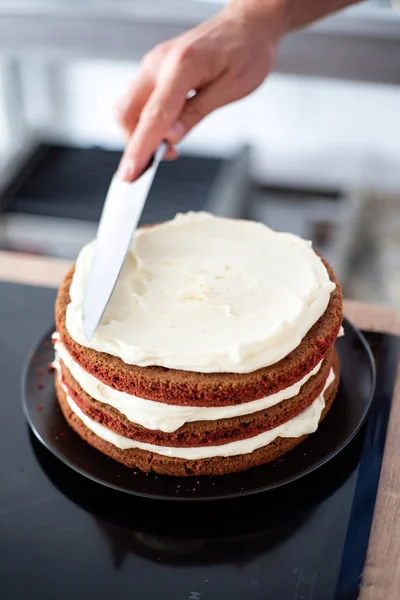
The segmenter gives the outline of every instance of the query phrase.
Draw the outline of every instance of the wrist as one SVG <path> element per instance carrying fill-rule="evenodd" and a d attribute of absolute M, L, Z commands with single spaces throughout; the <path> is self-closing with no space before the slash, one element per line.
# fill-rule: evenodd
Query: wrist
<path fill-rule="evenodd" d="M 278 42 L 283 35 L 290 29 L 290 17 L 288 9 L 288 0 L 232 0 L 226 9 L 233 12 L 236 17 L 246 23 L 252 23 L 256 26 L 265 29 L 268 35 Z"/>

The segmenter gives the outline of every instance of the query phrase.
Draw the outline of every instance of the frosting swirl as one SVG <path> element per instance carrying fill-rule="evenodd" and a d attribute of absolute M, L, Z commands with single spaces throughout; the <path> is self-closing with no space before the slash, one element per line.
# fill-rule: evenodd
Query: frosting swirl
<path fill-rule="evenodd" d="M 126 363 L 141 366 L 157 365 L 169 368 L 202 372 L 222 372 L 245 373 L 276 363 L 298 346 L 307 332 L 324 313 L 335 285 L 330 279 L 325 267 L 308 242 L 292 234 L 276 232 L 261 223 L 213 217 L 210 213 L 190 213 L 177 215 L 172 221 L 136 232 L 116 287 L 100 324 L 90 342 L 85 338 L 82 323 L 82 310 L 87 278 L 93 251 L 93 243 L 84 247 L 78 257 L 70 291 L 71 301 L 67 308 L 66 324 L 69 334 L 78 344 L 119 357 Z"/>

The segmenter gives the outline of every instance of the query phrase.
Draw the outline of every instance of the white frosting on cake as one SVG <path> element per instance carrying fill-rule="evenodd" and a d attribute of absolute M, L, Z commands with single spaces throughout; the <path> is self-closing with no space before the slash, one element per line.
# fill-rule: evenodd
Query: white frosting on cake
<path fill-rule="evenodd" d="M 310 372 L 299 381 L 291 386 L 276 393 L 260 399 L 236 405 L 217 407 L 181 406 L 168 404 L 137 397 L 128 393 L 116 390 L 100 381 L 81 367 L 72 357 L 60 341 L 58 334 L 54 334 L 56 358 L 54 365 L 58 368 L 60 358 L 73 377 L 84 391 L 97 401 L 110 405 L 126 416 L 130 422 L 139 424 L 148 429 L 169 432 L 175 431 L 186 423 L 200 421 L 225 419 L 253 413 L 257 411 L 269 408 L 287 399 L 298 395 L 302 386 L 314 375 L 319 371 L 322 361 Z"/>
<path fill-rule="evenodd" d="M 224 372 L 245 373 L 276 363 L 298 346 L 305 335 L 326 310 L 331 292 L 335 288 L 321 260 L 313 251 L 310 243 L 292 234 L 276 232 L 260 223 L 214 217 L 207 213 L 187 213 L 163 224 L 136 232 L 115 290 L 99 326 L 90 342 L 83 336 L 82 309 L 87 279 L 93 252 L 93 243 L 84 247 L 78 258 L 70 290 L 71 301 L 67 308 L 66 325 L 70 336 L 81 345 L 119 357 L 126 363 L 141 366 L 157 365 L 175 369 L 203 372 Z"/>
<path fill-rule="evenodd" d="M 72 411 L 83 423 L 89 429 L 100 438 L 123 450 L 134 448 L 156 453 L 164 456 L 192 460 L 214 457 L 225 457 L 250 453 L 267 445 L 279 437 L 288 438 L 296 438 L 316 431 L 325 404 L 324 393 L 335 379 L 334 371 L 331 369 L 323 391 L 309 407 L 297 416 L 277 427 L 253 437 L 228 443 L 223 445 L 186 448 L 182 447 L 176 448 L 143 443 L 121 436 L 86 416 L 69 395 L 67 389 L 64 385 L 68 404 Z"/>

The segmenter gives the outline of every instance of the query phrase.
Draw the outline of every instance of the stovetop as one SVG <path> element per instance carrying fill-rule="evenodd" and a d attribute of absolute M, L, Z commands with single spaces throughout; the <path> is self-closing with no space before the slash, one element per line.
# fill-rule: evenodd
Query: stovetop
<path fill-rule="evenodd" d="M 121 494 L 89 481 L 62 464 L 35 440 L 24 420 L 20 398 L 20 379 L 23 366 L 30 351 L 52 320 L 55 291 L 12 284 L 0 283 L 0 325 L 2 334 L 0 379 L 3 405 L 0 424 L 0 599 L 9 600 L 28 596 L 43 600 L 93 598 L 97 600 L 153 599 L 216 600 L 221 598 L 259 600 L 337 600 L 356 598 L 365 557 L 379 476 L 398 356 L 398 338 L 379 334 L 366 334 L 375 354 L 378 369 L 377 390 L 370 415 L 363 430 L 340 455 L 315 473 L 290 486 L 249 498 L 214 503 L 186 505 L 147 500 Z"/>

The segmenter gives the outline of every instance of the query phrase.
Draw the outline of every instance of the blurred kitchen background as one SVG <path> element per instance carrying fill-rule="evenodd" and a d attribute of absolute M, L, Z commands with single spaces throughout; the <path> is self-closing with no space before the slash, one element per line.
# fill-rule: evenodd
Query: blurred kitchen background
<path fill-rule="evenodd" d="M 365 2 L 291 36 L 283 41 L 275 71 L 253 96 L 217 111 L 193 131 L 181 146 L 181 159 L 161 166 L 143 216 L 143 223 L 172 218 L 177 211 L 205 208 L 218 214 L 262 220 L 273 228 L 292 231 L 312 240 L 337 269 L 347 297 L 400 306 L 400 0 Z M 121 155 L 122 138 L 113 118 L 113 105 L 135 75 L 141 56 L 156 44 L 195 25 L 212 15 L 221 5 L 217 0 L 0 0 L 0 249 L 73 259 L 82 245 L 94 237 L 107 187 Z"/>

